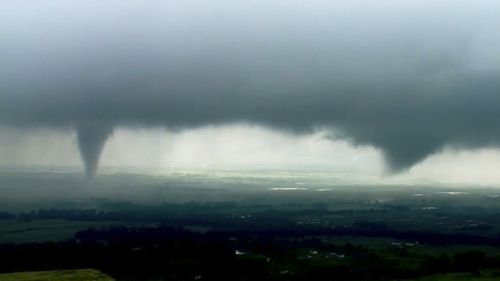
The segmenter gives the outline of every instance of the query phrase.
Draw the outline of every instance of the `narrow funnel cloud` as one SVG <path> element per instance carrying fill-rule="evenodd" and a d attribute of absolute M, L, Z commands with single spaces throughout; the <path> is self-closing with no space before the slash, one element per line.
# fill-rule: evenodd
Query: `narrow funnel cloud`
<path fill-rule="evenodd" d="M 93 179 L 95 176 L 97 171 L 102 150 L 108 137 L 112 134 L 113 128 L 109 126 L 98 124 L 81 124 L 77 126 L 77 134 L 79 150 L 82 159 L 84 163 L 85 169 L 85 174 L 87 179 Z"/>

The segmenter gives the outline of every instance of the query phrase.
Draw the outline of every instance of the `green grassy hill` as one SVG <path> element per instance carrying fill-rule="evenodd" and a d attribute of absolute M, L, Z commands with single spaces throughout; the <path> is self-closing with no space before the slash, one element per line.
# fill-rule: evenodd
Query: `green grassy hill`
<path fill-rule="evenodd" d="M 4 274 L 0 274 L 0 281 L 71 281 L 113 281 L 114 279 L 96 270 L 90 269 L 84 269 L 82 270 L 72 270 L 50 271 L 29 272 L 25 272 Z"/>

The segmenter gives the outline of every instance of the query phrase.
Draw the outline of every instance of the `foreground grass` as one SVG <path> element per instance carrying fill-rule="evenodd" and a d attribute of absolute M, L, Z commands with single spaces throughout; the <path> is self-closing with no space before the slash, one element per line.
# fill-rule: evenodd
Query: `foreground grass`
<path fill-rule="evenodd" d="M 72 270 L 50 271 L 28 272 L 14 273 L 4 274 L 0 274 L 0 281 L 71 281 L 115 281 L 112 278 L 96 270 L 90 269 L 84 269 L 82 270 Z"/>

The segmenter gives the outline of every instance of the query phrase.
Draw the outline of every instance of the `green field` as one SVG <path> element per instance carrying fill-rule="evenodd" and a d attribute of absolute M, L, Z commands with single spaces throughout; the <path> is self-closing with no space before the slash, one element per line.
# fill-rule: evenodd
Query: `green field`
<path fill-rule="evenodd" d="M 71 281 L 113 281 L 114 279 L 96 270 L 90 269 L 84 269 L 82 270 L 72 270 L 50 271 L 28 272 L 14 273 L 4 274 L 0 274 L 0 281 Z"/>
<path fill-rule="evenodd" d="M 40 220 L 24 222 L 13 220 L 0 220 L 0 243 L 19 243 L 34 242 L 57 241 L 61 241 L 71 239 L 76 232 L 92 228 L 99 228 L 105 226 L 120 224 L 116 222 L 85 222 L 61 220 Z"/>
<path fill-rule="evenodd" d="M 500 280 L 500 272 L 482 272 L 475 274 L 466 273 L 446 274 L 442 274 L 429 277 L 425 278 L 417 279 L 414 281 L 495 281 Z"/>

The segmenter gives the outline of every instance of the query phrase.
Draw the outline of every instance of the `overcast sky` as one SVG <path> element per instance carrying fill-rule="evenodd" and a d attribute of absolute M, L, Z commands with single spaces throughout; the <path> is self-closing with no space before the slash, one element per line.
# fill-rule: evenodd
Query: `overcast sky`
<path fill-rule="evenodd" d="M 420 173 L 431 177 L 439 167 L 444 174 L 481 166 L 478 179 L 495 180 L 483 175 L 498 156 L 500 108 L 500 32 L 499 1 L 361 1 L 278 0 L 232 1 L 227 0 L 139 1 L 0 1 L 0 115 L 3 164 L 43 160 L 36 156 L 43 142 L 60 143 L 65 152 L 57 156 L 61 164 L 72 164 L 78 156 L 78 147 L 90 176 L 94 171 L 103 148 L 102 163 L 109 166 L 118 163 L 149 166 L 188 165 L 213 165 L 309 168 L 318 167 L 375 174 Z M 20 144 L 28 145 L 34 154 L 27 154 Z M 148 128 L 167 127 L 169 134 Z M 464 163 L 457 168 L 455 157 Z M 135 149 L 143 146 L 155 149 Z"/>

